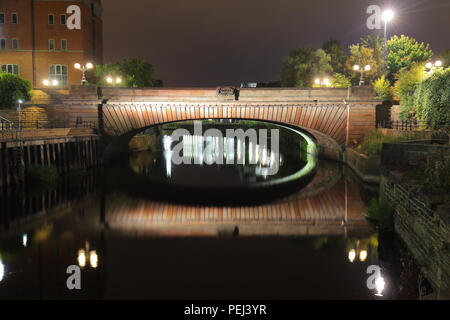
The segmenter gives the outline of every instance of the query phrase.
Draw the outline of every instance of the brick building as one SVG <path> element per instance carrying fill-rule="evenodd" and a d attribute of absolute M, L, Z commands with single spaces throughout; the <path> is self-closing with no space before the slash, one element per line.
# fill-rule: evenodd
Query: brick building
<path fill-rule="evenodd" d="M 102 7 L 101 0 L 0 0 L 0 61 L 1 71 L 15 74 L 32 82 L 34 88 L 45 88 L 44 80 L 57 80 L 58 87 L 65 88 L 75 84 L 81 84 L 82 72 L 74 67 L 75 63 L 85 64 L 89 62 L 96 64 L 101 64 L 103 55 L 102 40 Z M 69 25 L 73 24 L 75 11 L 67 10 L 70 5 L 77 5 L 80 9 L 80 29 L 69 29 Z"/>

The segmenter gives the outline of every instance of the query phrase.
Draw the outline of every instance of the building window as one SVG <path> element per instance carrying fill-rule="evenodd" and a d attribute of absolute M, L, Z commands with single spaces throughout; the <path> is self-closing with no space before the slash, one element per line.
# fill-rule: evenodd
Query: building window
<path fill-rule="evenodd" d="M 54 39 L 49 39 L 49 49 L 50 51 L 54 51 L 55 48 L 54 43 Z"/>
<path fill-rule="evenodd" d="M 12 49 L 17 49 L 15 50 L 19 49 L 19 43 L 18 39 L 12 39 Z"/>
<path fill-rule="evenodd" d="M 1 67 L 1 71 L 6 73 L 13 74 L 19 76 L 19 66 L 15 64 L 3 64 Z"/>
<path fill-rule="evenodd" d="M 6 39 L 0 39 L 0 49 L 4 50 L 5 48 L 6 50 Z"/>
<path fill-rule="evenodd" d="M 57 80 L 60 87 L 61 86 L 66 87 L 67 85 L 68 74 L 67 73 L 67 67 L 66 65 L 62 65 L 56 64 L 58 65 L 51 65 L 50 68 L 50 81 L 55 80 Z"/>
<path fill-rule="evenodd" d="M 18 24 L 18 14 L 16 13 L 12 13 L 12 24 Z"/>
<path fill-rule="evenodd" d="M 66 39 L 62 39 L 61 42 L 61 51 L 66 51 L 67 49 L 67 41 Z"/>
<path fill-rule="evenodd" d="M 66 25 L 66 16 L 67 15 L 63 14 L 61 15 L 60 16 L 60 24 L 62 25 Z"/>
<path fill-rule="evenodd" d="M 54 25 L 54 16 L 53 14 L 49 14 L 48 17 L 48 24 L 50 25 Z"/>
<path fill-rule="evenodd" d="M 5 14 L 4 13 L 0 13 L 0 24 L 4 24 L 5 22 Z"/>

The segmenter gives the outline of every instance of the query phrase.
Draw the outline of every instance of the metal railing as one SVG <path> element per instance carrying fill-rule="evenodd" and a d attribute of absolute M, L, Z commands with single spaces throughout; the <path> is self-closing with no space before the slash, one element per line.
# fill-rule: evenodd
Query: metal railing
<path fill-rule="evenodd" d="M 425 128 L 441 128 L 450 127 L 450 123 L 448 122 L 433 123 L 425 121 L 408 120 L 402 121 L 403 120 L 389 121 L 384 121 L 384 120 L 376 123 L 376 127 L 379 128 L 392 129 L 402 131 L 412 131 Z"/>

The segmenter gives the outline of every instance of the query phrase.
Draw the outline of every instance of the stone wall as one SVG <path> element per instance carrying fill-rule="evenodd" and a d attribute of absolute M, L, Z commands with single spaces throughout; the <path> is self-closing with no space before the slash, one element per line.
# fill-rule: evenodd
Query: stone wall
<path fill-rule="evenodd" d="M 432 144 L 434 140 L 426 140 L 422 141 L 412 141 L 397 143 L 383 143 L 381 158 L 381 165 L 418 165 L 420 162 L 425 160 L 431 152 L 436 152 L 443 153 L 444 157 L 450 157 L 450 146 L 446 145 L 440 145 Z"/>
<path fill-rule="evenodd" d="M 380 156 L 369 156 L 360 153 L 350 148 L 346 148 L 344 152 L 344 161 L 349 167 L 353 169 L 364 182 L 371 183 L 379 183 L 380 179 Z"/>
<path fill-rule="evenodd" d="M 416 192 L 410 187 L 402 183 L 389 173 L 383 173 L 380 186 L 380 201 L 390 204 L 394 209 L 394 218 L 395 230 L 400 237 L 414 256 L 417 262 L 422 269 L 422 272 L 432 285 L 435 291 L 437 298 L 449 298 L 450 282 L 450 230 L 448 222 L 448 213 L 438 213 L 433 207 L 432 203 L 427 197 L 420 193 Z"/>

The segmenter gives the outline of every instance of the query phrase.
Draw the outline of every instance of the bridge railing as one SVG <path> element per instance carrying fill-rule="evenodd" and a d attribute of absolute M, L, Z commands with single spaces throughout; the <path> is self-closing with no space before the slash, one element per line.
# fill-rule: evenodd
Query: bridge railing
<path fill-rule="evenodd" d="M 443 128 L 450 127 L 450 122 L 431 123 L 426 121 L 406 120 L 405 121 L 399 120 L 394 121 L 383 121 L 377 122 L 376 127 L 379 128 L 391 129 L 401 131 L 412 131 L 431 127 L 438 128 Z"/>

